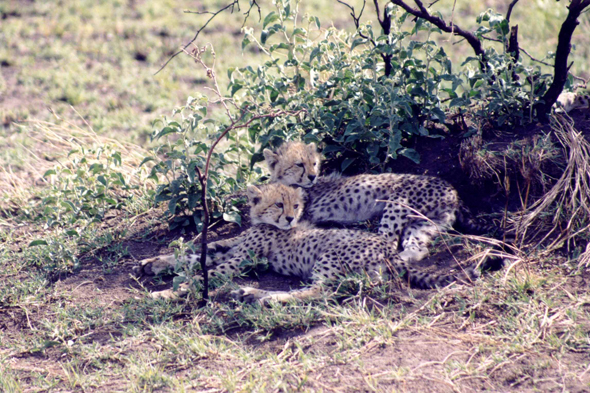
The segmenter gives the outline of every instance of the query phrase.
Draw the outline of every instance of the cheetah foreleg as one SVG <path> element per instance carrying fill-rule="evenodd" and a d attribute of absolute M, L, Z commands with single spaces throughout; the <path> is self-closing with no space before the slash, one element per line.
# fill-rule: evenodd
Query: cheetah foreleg
<path fill-rule="evenodd" d="M 188 268 L 192 269 L 195 264 L 200 262 L 200 251 L 197 249 L 195 253 L 190 253 L 177 259 L 174 255 L 167 255 L 148 258 L 140 261 L 138 266 L 133 269 L 136 275 L 141 276 L 145 275 L 152 276 L 158 275 L 167 270 L 173 271 L 178 267 L 188 264 Z M 242 240 L 242 236 L 215 242 L 208 244 L 208 250 L 207 265 L 211 266 L 211 259 L 229 259 L 233 254 L 234 249 Z"/>
<path fill-rule="evenodd" d="M 293 301 L 298 301 L 320 297 L 321 289 L 319 285 L 315 285 L 308 288 L 290 291 L 271 291 L 263 290 L 251 287 L 242 287 L 239 289 L 231 292 L 231 294 L 234 299 L 248 303 L 257 303 L 261 305 L 265 305 L 272 302 L 283 303 L 287 303 Z"/>

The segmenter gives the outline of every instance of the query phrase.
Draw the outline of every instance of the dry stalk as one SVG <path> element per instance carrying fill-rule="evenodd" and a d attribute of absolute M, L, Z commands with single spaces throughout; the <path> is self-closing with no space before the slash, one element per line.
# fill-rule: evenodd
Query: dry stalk
<path fill-rule="evenodd" d="M 551 252 L 559 248 L 565 243 L 569 246 L 580 235 L 590 222 L 590 144 L 579 131 L 575 130 L 572 121 L 559 116 L 551 125 L 554 133 L 564 148 L 567 159 L 567 165 L 562 175 L 553 187 L 541 198 L 534 203 L 519 216 L 512 223 L 519 238 L 524 238 L 529 228 L 537 230 L 547 224 L 543 217 L 553 212 L 549 230 L 537 244 L 538 247 L 553 235 L 552 242 L 545 248 L 545 252 Z"/>
<path fill-rule="evenodd" d="M 138 166 L 149 153 L 138 145 L 124 142 L 96 134 L 89 126 L 85 129 L 65 119 L 57 118 L 58 123 L 36 120 L 29 120 L 20 125 L 30 139 L 38 143 L 32 150 L 20 145 L 28 154 L 22 169 L 15 170 L 9 165 L 5 167 L 0 164 L 0 189 L 4 195 L 11 196 L 10 199 L 25 200 L 31 196 L 32 185 L 44 180 L 43 175 L 47 170 L 52 168 L 72 150 L 90 146 L 110 145 L 116 150 L 120 152 L 123 159 L 121 166 L 116 169 L 124 175 L 136 176 L 138 172 Z M 142 184 L 152 184 L 153 180 L 141 179 Z"/>
<path fill-rule="evenodd" d="M 223 105 L 229 123 L 221 133 L 212 143 L 208 151 L 204 167 L 202 171 L 197 167 L 195 167 L 197 178 L 201 186 L 201 205 L 203 209 L 203 227 L 200 240 L 201 244 L 200 262 L 203 280 L 203 290 L 202 294 L 204 302 L 208 300 L 208 286 L 209 280 L 206 262 L 207 245 L 208 241 L 207 236 L 210 218 L 209 209 L 207 202 L 209 171 L 212 155 L 216 147 L 223 138 L 229 133 L 242 129 L 246 129 L 255 121 L 267 118 L 274 118 L 284 116 L 297 116 L 305 112 L 305 110 L 291 111 L 276 110 L 263 114 L 257 114 L 248 109 L 238 108 L 239 113 L 233 114 L 228 105 L 228 103 L 232 104 L 236 109 L 237 107 L 231 98 L 227 97 L 222 93 L 217 81 L 215 70 L 215 54 L 213 46 L 210 44 L 200 47 L 195 44 L 191 52 L 186 51 L 187 46 L 182 49 L 187 55 L 191 56 L 196 63 L 205 70 L 208 78 L 212 80 L 214 88 L 208 88 L 218 97 L 218 101 Z M 213 57 L 213 64 L 210 68 L 203 60 L 202 55 L 209 50 Z"/>

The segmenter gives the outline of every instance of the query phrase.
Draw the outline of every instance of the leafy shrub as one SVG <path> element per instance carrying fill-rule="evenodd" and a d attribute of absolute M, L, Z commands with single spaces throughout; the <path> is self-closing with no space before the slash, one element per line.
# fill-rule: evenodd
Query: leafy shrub
<path fill-rule="evenodd" d="M 161 182 L 155 192 L 155 203 L 167 202 L 167 214 L 171 217 L 170 228 L 185 227 L 193 223 L 199 232 L 202 228 L 201 186 L 198 176 L 204 172 L 206 161 L 205 157 L 209 151 L 211 142 L 219 136 L 225 128 L 222 122 L 206 117 L 209 102 L 205 96 L 200 95 L 196 97 L 189 97 L 186 105 L 174 110 L 172 119 L 163 118 L 163 128 L 153 132 L 152 141 L 164 138 L 165 143 L 160 144 L 154 151 L 154 155 L 145 159 L 143 163 L 150 161 L 156 161 L 151 171 L 151 177 Z M 237 191 L 245 182 L 250 180 L 253 174 L 247 164 L 249 157 L 254 153 L 254 145 L 237 134 L 228 134 L 228 138 L 221 148 L 221 152 L 216 151 L 212 153 L 209 173 L 207 202 L 213 219 L 222 217 L 224 221 L 242 223 L 237 206 L 239 200 L 226 200 L 227 196 Z"/>
<path fill-rule="evenodd" d="M 109 144 L 101 144 L 93 147 L 80 146 L 76 149 L 71 149 L 67 156 L 70 162 L 57 165 L 44 174 L 50 185 L 40 202 L 34 209 L 46 222 L 48 227 L 56 226 L 71 227 L 81 224 L 87 225 L 94 222 L 101 222 L 107 211 L 127 207 L 131 208 L 131 204 L 139 189 L 138 182 L 134 182 L 130 179 L 138 175 L 122 167 L 122 153 Z"/>
<path fill-rule="evenodd" d="M 323 144 L 324 155 L 330 160 L 337 159 L 343 172 L 354 162 L 356 170 L 376 169 L 385 171 L 390 160 L 402 155 L 418 163 L 418 154 L 411 147 L 417 136 L 436 137 L 426 127 L 427 122 L 445 124 L 446 112 L 456 106 L 464 111 L 474 105 L 476 116 L 487 121 L 492 118 L 496 125 L 533 120 L 532 105 L 546 90 L 549 75 L 541 74 L 540 68 L 527 68 L 506 53 L 498 53 L 493 47 L 486 50 L 489 66 L 484 70 L 471 68 L 469 64 L 479 58 L 467 58 L 464 72 L 454 73 L 448 56 L 431 38 L 439 29 L 418 18 L 410 30 L 404 27 L 408 14 L 391 5 L 387 8 L 392 20 L 392 29 L 388 35 L 376 35 L 371 24 L 361 25 L 353 35 L 331 27 L 316 40 L 320 26 L 317 18 L 307 18 L 307 28 L 299 27 L 298 16 L 288 1 L 277 1 L 275 10 L 265 17 L 259 39 L 255 37 L 253 29 L 246 29 L 243 48 L 253 43 L 271 59 L 255 69 L 251 67 L 229 70 L 231 76 L 230 91 L 236 102 L 255 104 L 258 111 L 267 111 L 269 107 L 290 110 L 305 110 L 307 115 L 293 121 L 278 119 L 250 128 L 251 135 L 264 146 L 280 144 L 282 140 L 299 138 Z M 508 38 L 508 23 L 501 15 L 488 11 L 477 18 L 480 26 L 477 32 L 478 37 L 494 32 L 504 44 Z M 389 56 L 391 67 L 389 74 L 385 74 L 383 56 Z M 255 155 L 254 162 L 263 158 Z"/>
<path fill-rule="evenodd" d="M 204 169 L 204 158 L 214 140 L 237 118 L 247 126 L 247 132 L 241 139 L 233 132 L 228 134 L 228 142 L 220 153 L 214 152 L 207 201 L 215 218 L 224 215 L 225 220 L 239 222 L 238 210 L 221 197 L 237 191 L 245 181 L 259 178 L 258 168 L 254 176 L 250 171 L 263 157 L 260 151 L 266 147 L 274 147 L 286 140 L 300 140 L 319 143 L 331 167 L 344 172 L 391 171 L 390 163 L 400 155 L 419 163 L 419 155 L 413 148 L 420 137 L 440 137 L 433 124 L 445 125 L 448 111 L 469 112 L 481 122 L 493 121 L 499 125 L 533 120 L 532 106 L 546 89 L 549 76 L 541 74 L 540 68 L 525 67 L 504 50 L 500 53 L 492 47 L 486 49 L 487 67 L 472 67 L 472 61 L 481 62 L 479 58 L 467 58 L 459 72 L 454 71 L 446 52 L 431 38 L 442 31 L 420 18 L 407 27 L 408 14 L 390 3 L 386 8 L 392 22 L 389 34 L 377 34 L 370 23 L 360 26 L 353 34 L 332 27 L 322 31 L 318 17 L 299 16 L 297 2 L 279 0 L 274 3 L 275 9 L 264 17 L 259 35 L 251 28 L 245 28 L 242 51 L 252 45 L 269 58 L 257 67 L 230 68 L 229 98 L 223 100 L 233 103 L 227 109 L 228 118 L 222 121 L 207 117 L 208 102 L 205 97 L 190 98 L 186 106 L 175 110 L 174 116 L 181 119 L 165 120 L 162 128 L 153 135 L 154 141 L 166 136 L 167 143 L 155 150 L 153 176 L 166 179 L 156 191 L 156 202 L 168 202 L 168 213 L 174 217 L 171 226 L 186 226 L 193 222 L 200 229 L 202 225 L 202 212 L 199 206 L 201 193 L 198 172 Z M 508 22 L 500 15 L 489 11 L 479 16 L 478 38 L 494 33 L 505 49 L 508 38 Z M 249 168 L 241 158 L 251 159 Z"/>
<path fill-rule="evenodd" d="M 444 123 L 445 117 L 439 94 L 443 88 L 453 93 L 460 85 L 461 81 L 451 73 L 451 64 L 445 52 L 428 38 L 435 29 L 425 23 L 418 23 L 409 32 L 400 29 L 408 14 L 394 13 L 396 26 L 389 35 L 377 35 L 370 24 L 362 26 L 353 34 L 332 28 L 326 30 L 319 41 L 314 41 L 320 27 L 317 17 L 308 18 L 307 28 L 297 27 L 298 15 L 290 9 L 288 1 L 277 2 L 277 9 L 265 17 L 260 40 L 255 38 L 253 30 L 247 30 L 243 46 L 254 43 L 271 58 L 255 70 L 250 67 L 230 70 L 231 76 L 230 90 L 236 102 L 253 102 L 262 111 L 268 110 L 267 106 L 289 110 L 305 110 L 307 114 L 293 123 L 280 119 L 260 125 L 261 133 L 252 133 L 264 145 L 278 145 L 282 140 L 299 138 L 300 133 L 306 141 L 321 143 L 326 147 L 322 150 L 328 159 L 340 159 L 340 168 L 343 172 L 355 161 L 363 169 L 378 167 L 383 170 L 390 159 L 403 155 L 418 163 L 419 158 L 415 150 L 408 146 L 415 136 L 431 136 L 424 125 L 426 121 Z M 392 69 L 389 75 L 385 75 L 381 54 L 390 55 Z M 420 30 L 428 34 L 423 41 L 405 41 Z M 270 37 L 282 37 L 283 42 L 272 44 Z M 287 60 L 280 62 L 279 56 L 286 51 Z"/>

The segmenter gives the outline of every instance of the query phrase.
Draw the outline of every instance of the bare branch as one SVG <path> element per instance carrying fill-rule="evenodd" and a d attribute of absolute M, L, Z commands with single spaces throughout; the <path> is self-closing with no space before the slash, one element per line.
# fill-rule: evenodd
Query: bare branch
<path fill-rule="evenodd" d="M 356 14 L 355 8 L 351 6 L 343 1 L 339 0 L 336 0 L 341 4 L 342 4 L 347 7 L 351 10 L 350 14 L 352 18 L 358 33 L 362 38 L 366 39 L 371 42 L 374 46 L 376 46 L 376 42 L 372 39 L 364 34 L 360 31 L 360 18 L 361 18 L 365 8 L 366 2 L 366 0 L 363 1 L 363 6 L 358 16 Z"/>
<path fill-rule="evenodd" d="M 508 7 L 507 13 L 505 19 L 509 22 L 510 20 L 511 14 L 514 7 L 519 0 L 513 0 Z"/>
<path fill-rule="evenodd" d="M 257 2 L 256 0 L 251 0 L 250 6 L 248 10 L 244 13 L 245 17 L 243 22 L 242 27 L 244 27 L 250 15 L 250 13 L 253 7 L 256 6 L 258 11 L 259 17 L 259 23 L 261 20 L 261 10 L 260 6 Z"/>
<path fill-rule="evenodd" d="M 519 46 L 518 49 L 526 55 L 532 60 L 541 64 L 551 67 L 553 67 L 553 64 L 548 63 L 544 61 L 538 59 L 534 57 L 527 51 L 523 48 Z M 500 43 L 503 43 L 503 41 L 499 39 L 494 38 L 482 35 L 482 37 L 486 40 L 492 41 Z"/>
<path fill-rule="evenodd" d="M 416 9 L 410 6 L 403 0 L 390 0 L 391 3 L 399 6 L 407 12 L 419 18 L 426 20 L 442 30 L 448 33 L 462 37 L 470 44 L 476 55 L 480 57 L 480 67 L 484 72 L 487 68 L 487 59 L 481 41 L 472 33 L 463 29 L 451 21 L 449 25 L 441 18 L 430 14 L 423 4 L 421 0 L 414 0 L 419 9 Z"/>
<path fill-rule="evenodd" d="M 178 55 L 184 51 L 197 39 L 199 35 L 216 16 L 220 13 L 230 8 L 231 6 L 233 13 L 233 7 L 237 4 L 239 8 L 239 0 L 233 0 L 231 3 L 214 13 L 208 12 L 207 11 L 199 12 L 185 11 L 185 13 L 208 14 L 213 14 L 207 21 L 197 32 L 191 41 L 190 41 L 181 49 L 172 55 L 158 70 L 154 75 L 156 75 L 165 68 L 170 61 Z"/>
<path fill-rule="evenodd" d="M 590 0 L 571 0 L 568 14 L 560 29 L 556 51 L 553 82 L 545 94 L 535 106 L 539 119 L 546 122 L 548 119 L 547 115 L 563 90 L 571 65 L 568 65 L 568 59 L 571 49 L 571 40 L 574 32 L 579 23 L 578 19 L 581 14 L 590 4 Z"/>

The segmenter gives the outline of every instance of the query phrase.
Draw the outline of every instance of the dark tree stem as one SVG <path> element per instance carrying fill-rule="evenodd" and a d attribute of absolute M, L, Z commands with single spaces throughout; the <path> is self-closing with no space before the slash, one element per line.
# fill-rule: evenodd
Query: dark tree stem
<path fill-rule="evenodd" d="M 545 94 L 535 106 L 539 119 L 545 123 L 548 119 L 548 114 L 560 95 L 565 85 L 570 68 L 573 63 L 568 65 L 568 59 L 571 49 L 571 39 L 575 30 L 579 23 L 578 19 L 583 10 L 590 5 L 590 0 L 572 0 L 568 7 L 569 11 L 567 16 L 561 27 L 558 38 L 558 42 L 556 50 L 554 66 L 554 77 L 551 85 Z"/>

